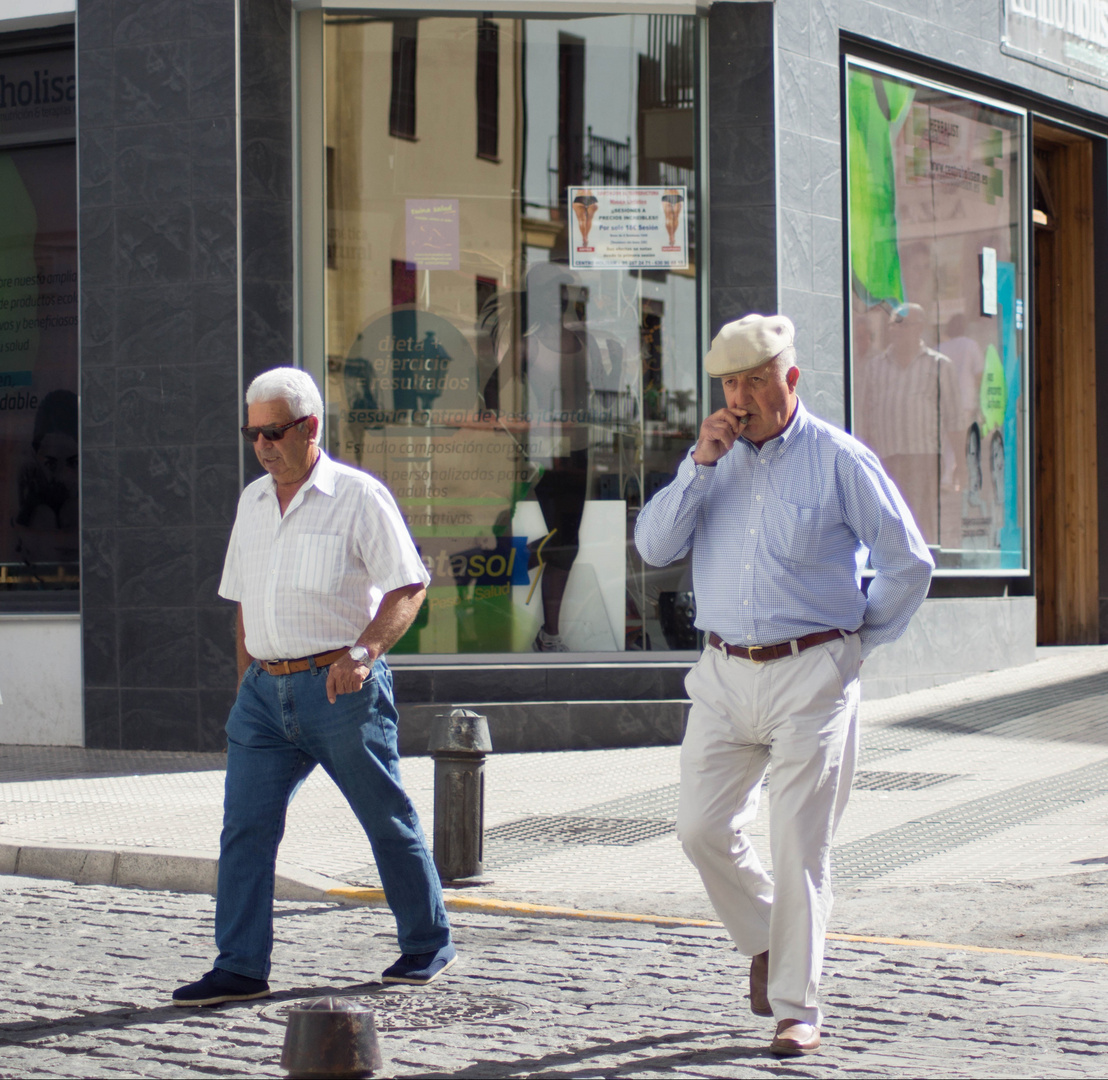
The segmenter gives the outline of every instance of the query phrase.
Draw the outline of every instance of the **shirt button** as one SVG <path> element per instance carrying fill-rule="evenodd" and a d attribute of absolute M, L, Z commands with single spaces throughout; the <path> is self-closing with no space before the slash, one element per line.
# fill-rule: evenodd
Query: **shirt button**
<path fill-rule="evenodd" d="M 751 569 L 751 564 L 746 564 L 744 568 L 748 570 Z"/>
<path fill-rule="evenodd" d="M 745 606 L 749 604 L 749 600 L 743 600 L 744 606 Z"/>
<path fill-rule="evenodd" d="M 752 640 L 753 635 L 752 634 L 748 634 L 747 636 L 747 640 Z"/>
<path fill-rule="evenodd" d="M 755 529 L 753 528 L 752 527 L 749 531 L 751 535 L 755 534 Z"/>
<path fill-rule="evenodd" d="M 760 458 L 762 459 L 759 459 L 761 464 L 766 464 L 767 462 L 765 458 Z"/>
<path fill-rule="evenodd" d="M 762 497 L 761 495 L 757 495 L 756 498 L 757 501 L 762 501 Z"/>

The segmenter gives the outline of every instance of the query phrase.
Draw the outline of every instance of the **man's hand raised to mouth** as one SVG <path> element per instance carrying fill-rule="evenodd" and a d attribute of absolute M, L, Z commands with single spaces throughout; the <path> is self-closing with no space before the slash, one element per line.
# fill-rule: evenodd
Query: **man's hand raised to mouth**
<path fill-rule="evenodd" d="M 703 421 L 692 459 L 698 465 L 713 465 L 729 451 L 739 437 L 745 425 L 750 419 L 749 414 L 743 410 L 733 410 L 725 407 L 710 415 Z"/>

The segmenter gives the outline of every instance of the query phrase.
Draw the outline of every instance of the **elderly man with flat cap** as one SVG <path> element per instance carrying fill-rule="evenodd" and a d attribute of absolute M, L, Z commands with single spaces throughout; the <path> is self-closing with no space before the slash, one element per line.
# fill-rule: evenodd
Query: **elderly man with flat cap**
<path fill-rule="evenodd" d="M 708 416 L 673 482 L 654 496 L 637 519 L 636 545 L 647 563 L 666 566 L 691 550 L 698 625 L 707 638 L 704 653 L 685 681 L 692 704 L 682 749 L 678 831 L 684 849 L 700 873 L 709 898 L 741 953 L 751 956 L 750 1005 L 753 1013 L 777 1019 L 771 1050 L 782 1057 L 814 1052 L 819 1047 L 822 1016 L 817 998 L 831 897 L 829 852 L 833 835 L 846 803 L 856 762 L 859 667 L 874 648 L 899 637 L 927 593 L 933 562 L 910 512 L 874 454 L 856 439 L 808 413 L 796 393 L 799 378 L 790 319 L 753 314 L 725 326 L 713 341 L 705 367 L 722 382 L 726 407 Z M 744 833 L 755 817 L 766 767 L 769 771 L 771 879 Z M 863 592 L 861 572 L 868 558 L 876 576 Z"/>

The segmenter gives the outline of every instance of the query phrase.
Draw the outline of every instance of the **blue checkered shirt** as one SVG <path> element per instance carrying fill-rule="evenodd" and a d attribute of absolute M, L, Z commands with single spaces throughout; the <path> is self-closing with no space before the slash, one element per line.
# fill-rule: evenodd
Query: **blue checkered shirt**
<path fill-rule="evenodd" d="M 687 455 L 672 482 L 649 501 L 637 518 L 635 543 L 646 563 L 667 566 L 691 550 L 698 629 L 716 632 L 727 644 L 747 646 L 769 645 L 833 627 L 860 634 L 863 659 L 878 645 L 898 639 L 926 595 L 934 562 L 905 502 L 871 450 L 851 436 L 810 415 L 799 401 L 786 429 L 759 449 L 742 437 L 715 466 L 696 465 Z M 862 570 L 869 559 L 876 574 L 866 594 L 861 589 Z"/>

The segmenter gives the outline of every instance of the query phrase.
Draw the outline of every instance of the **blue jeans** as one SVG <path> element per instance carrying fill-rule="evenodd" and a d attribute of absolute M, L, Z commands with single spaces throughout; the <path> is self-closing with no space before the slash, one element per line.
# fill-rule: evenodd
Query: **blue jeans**
<path fill-rule="evenodd" d="M 389 905 L 395 915 L 401 953 L 422 953 L 436 950 L 450 942 L 450 929 L 442 898 L 441 885 L 415 811 L 401 784 L 397 746 L 397 714 L 392 697 L 392 674 L 380 658 L 359 693 L 340 695 L 333 706 L 326 698 L 327 666 L 285 676 L 271 676 L 255 663 L 247 670 L 227 723 L 228 755 L 215 922 L 218 968 L 261 980 L 269 976 L 273 923 L 272 909 L 277 851 L 284 832 L 287 807 L 292 795 L 319 762 L 343 793 L 369 838 Z"/>

